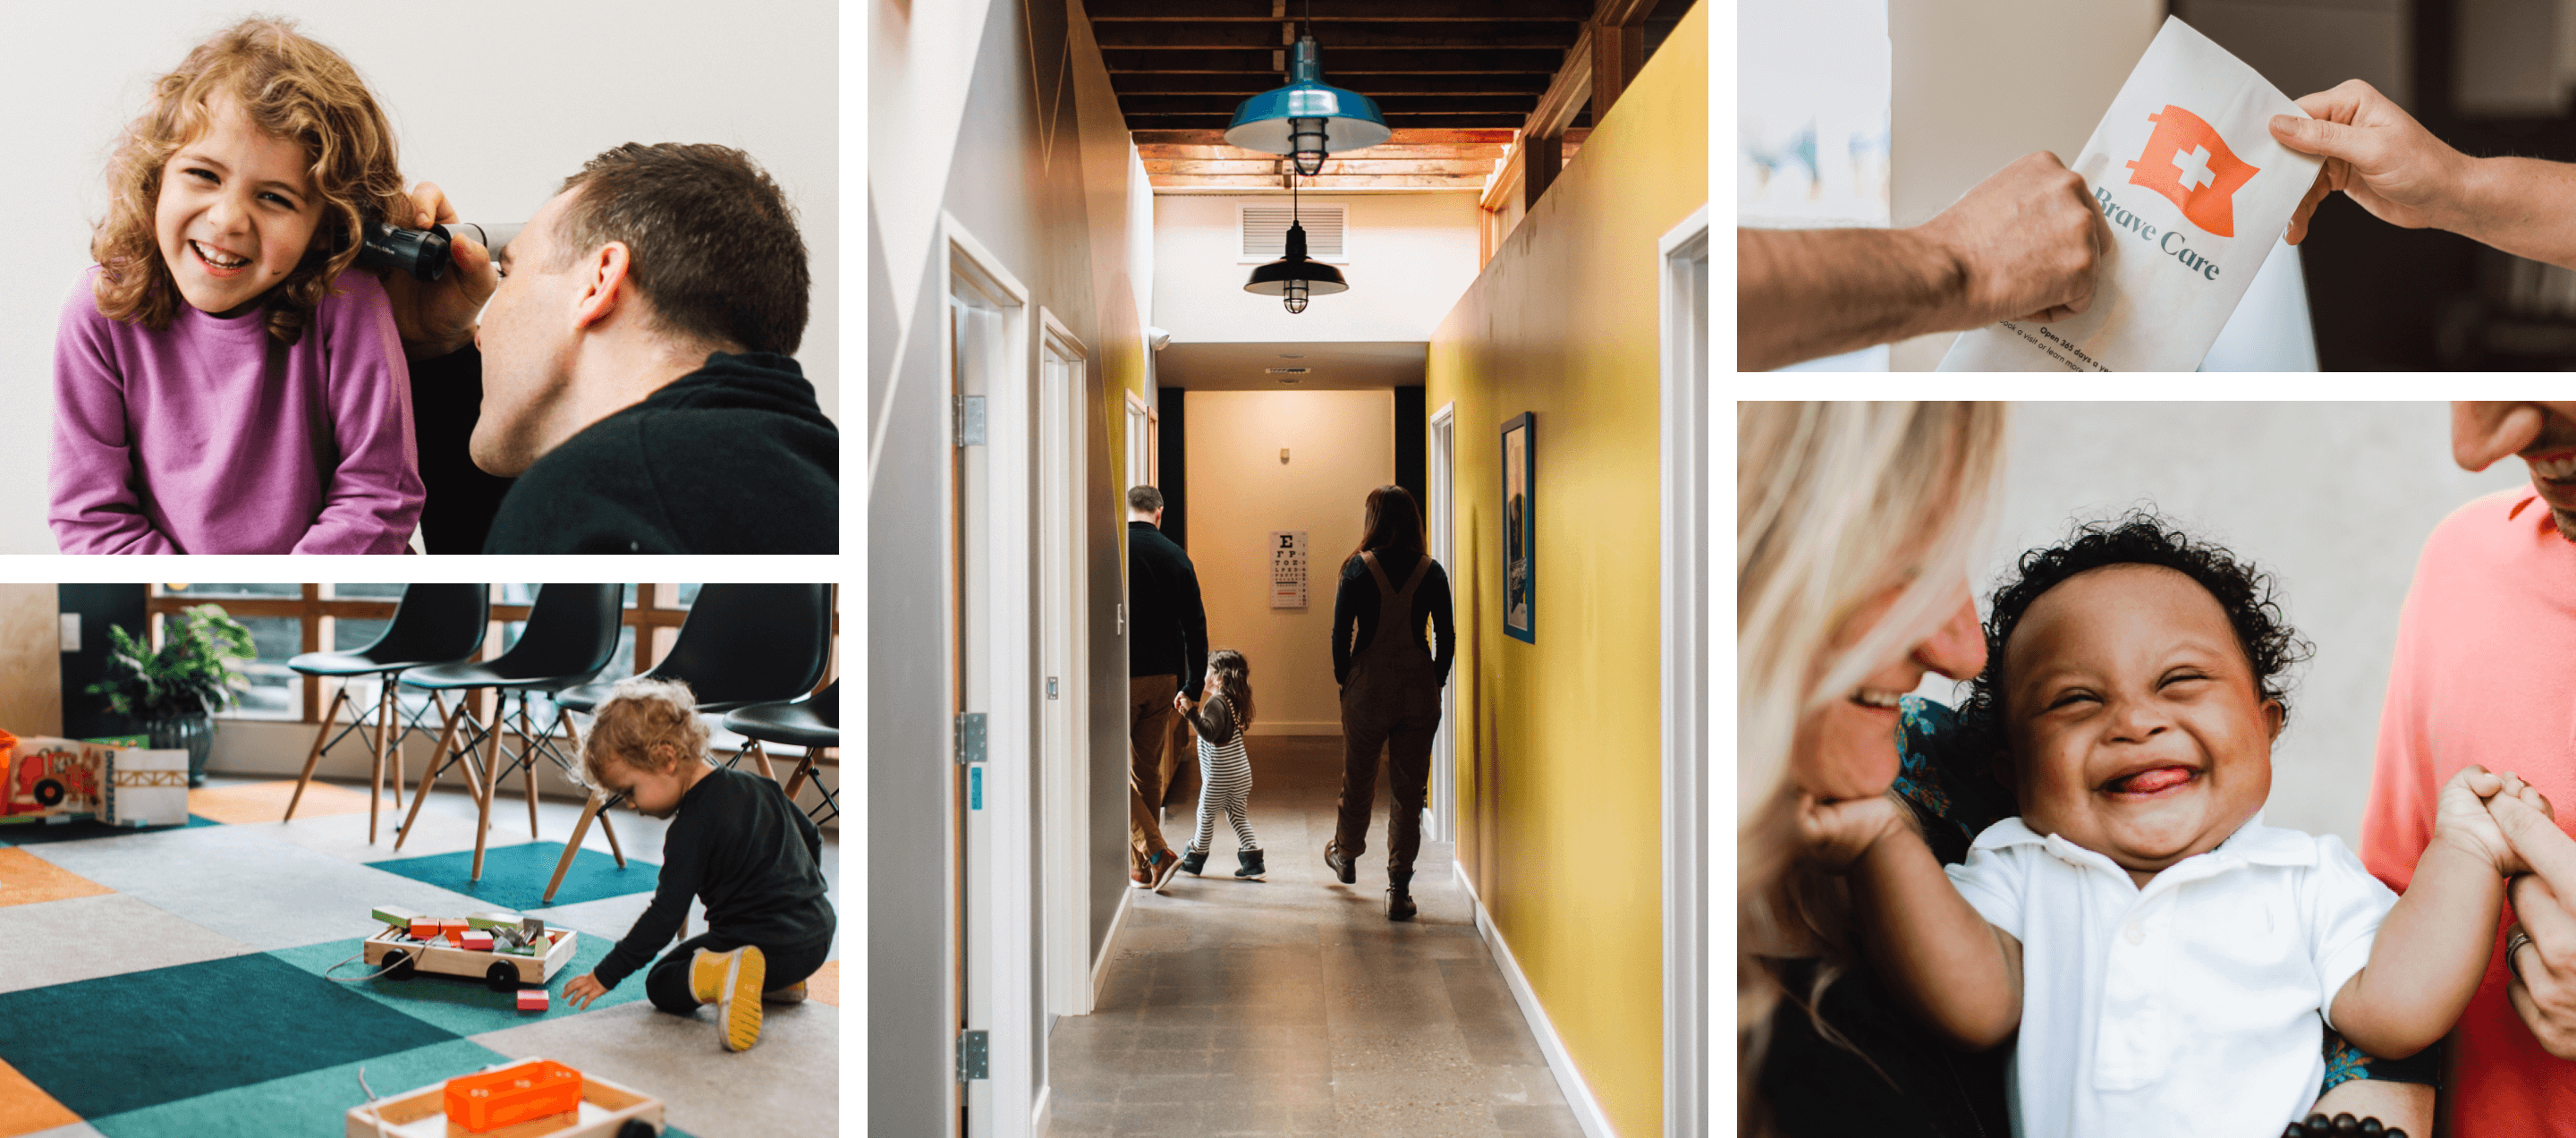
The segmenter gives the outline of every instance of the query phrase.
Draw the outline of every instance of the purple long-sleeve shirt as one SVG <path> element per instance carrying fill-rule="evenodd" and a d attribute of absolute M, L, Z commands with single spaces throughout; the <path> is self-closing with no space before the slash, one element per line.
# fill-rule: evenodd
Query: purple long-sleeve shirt
<path fill-rule="evenodd" d="M 408 374 L 387 295 L 373 274 L 351 271 L 340 276 L 296 345 L 286 346 L 267 335 L 263 311 L 223 320 L 183 304 L 169 327 L 158 333 L 101 316 L 92 297 L 93 267 L 66 303 L 57 338 L 50 523 L 65 553 L 400 553 L 406 548 L 424 502 L 414 443 Z"/>

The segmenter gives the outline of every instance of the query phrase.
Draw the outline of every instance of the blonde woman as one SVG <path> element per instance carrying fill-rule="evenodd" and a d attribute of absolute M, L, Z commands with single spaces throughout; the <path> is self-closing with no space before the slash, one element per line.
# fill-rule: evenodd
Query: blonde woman
<path fill-rule="evenodd" d="M 2004 1095 L 2004 1047 L 1971 1054 L 1939 1041 L 1866 967 L 1841 881 L 1797 860 L 1803 825 L 1844 802 L 1899 790 L 1918 816 L 1954 826 L 1995 804 L 1969 800 L 1987 791 L 1926 755 L 1950 717 L 1937 703 L 1901 698 L 1932 672 L 1963 680 L 1983 668 L 1987 655 L 1965 568 L 1990 512 L 2002 442 L 2004 411 L 1998 404 L 1740 404 L 1738 412 L 1739 1130 L 1792 1138 L 1867 1134 L 1990 1135 L 2012 1132 Z M 2329 1087 L 2316 1110 L 2371 1115 L 2416 1134 L 2429 1133 L 2431 1091 L 2329 1039 Z"/>

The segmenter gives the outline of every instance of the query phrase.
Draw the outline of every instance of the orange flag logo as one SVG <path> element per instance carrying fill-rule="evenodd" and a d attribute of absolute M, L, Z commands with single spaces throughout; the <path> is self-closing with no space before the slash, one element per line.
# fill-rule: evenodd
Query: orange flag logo
<path fill-rule="evenodd" d="M 2216 130 L 2193 113 L 2168 104 L 2161 113 L 2147 116 L 2157 124 L 2140 157 L 2127 163 L 2131 183 L 2158 192 L 2178 206 L 2189 220 L 2212 235 L 2233 237 L 2232 195 L 2260 170 L 2235 156 Z"/>

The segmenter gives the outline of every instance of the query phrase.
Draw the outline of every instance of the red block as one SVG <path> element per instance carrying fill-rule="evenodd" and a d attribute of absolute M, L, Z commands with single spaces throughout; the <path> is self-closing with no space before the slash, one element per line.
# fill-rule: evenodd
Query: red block
<path fill-rule="evenodd" d="M 517 1009 L 524 1012 L 530 1011 L 543 1012 L 549 1010 L 550 1003 L 548 990 L 541 988 L 522 989 L 517 992 Z"/>
<path fill-rule="evenodd" d="M 493 947 L 493 939 L 489 932 L 477 929 L 470 929 L 463 934 L 462 948 L 471 951 L 491 951 Z"/>

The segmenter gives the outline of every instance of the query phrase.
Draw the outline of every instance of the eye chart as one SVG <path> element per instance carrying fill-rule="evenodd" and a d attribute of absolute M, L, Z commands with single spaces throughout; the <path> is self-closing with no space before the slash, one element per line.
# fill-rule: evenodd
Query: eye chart
<path fill-rule="evenodd" d="M 1271 593 L 1270 608 L 1275 609 L 1303 609 L 1308 607 L 1307 578 L 1307 531 L 1270 531 L 1271 565 Z"/>

